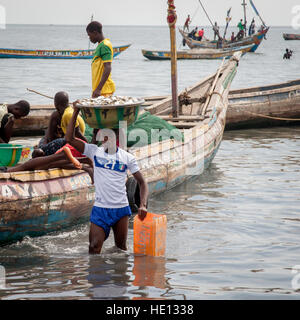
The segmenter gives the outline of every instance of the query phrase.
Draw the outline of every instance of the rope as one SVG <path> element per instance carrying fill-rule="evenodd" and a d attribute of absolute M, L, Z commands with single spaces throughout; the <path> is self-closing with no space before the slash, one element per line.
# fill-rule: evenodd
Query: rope
<path fill-rule="evenodd" d="M 247 111 L 243 111 L 245 112 L 259 117 L 271 119 L 275 120 L 284 121 L 300 121 L 300 119 L 290 118 L 285 118 L 275 117 L 259 114 Z"/>

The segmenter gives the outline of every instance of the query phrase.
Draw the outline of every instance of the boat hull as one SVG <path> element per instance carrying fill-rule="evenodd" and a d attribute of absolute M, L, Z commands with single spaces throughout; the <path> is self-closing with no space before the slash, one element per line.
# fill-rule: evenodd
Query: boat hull
<path fill-rule="evenodd" d="M 283 34 L 283 38 L 286 40 L 300 40 L 300 34 Z"/>
<path fill-rule="evenodd" d="M 198 49 L 200 50 L 195 49 L 184 51 L 177 51 L 177 60 L 195 60 L 204 59 L 208 60 L 215 59 L 224 59 L 222 58 L 228 59 L 232 57 L 234 53 L 240 51 L 244 54 L 250 51 L 253 45 L 249 45 L 251 46 L 240 47 L 233 50 L 229 49 L 224 50 L 218 49 Z M 144 57 L 150 60 L 171 60 L 171 51 L 161 51 L 141 50 Z"/>
<path fill-rule="evenodd" d="M 32 50 L 10 49 L 0 48 L 0 58 L 4 58 L 27 59 L 68 59 L 66 60 L 73 59 L 93 59 L 93 50 Z M 127 49 L 130 45 L 123 46 L 113 47 L 114 57 L 118 56 L 122 52 Z"/>

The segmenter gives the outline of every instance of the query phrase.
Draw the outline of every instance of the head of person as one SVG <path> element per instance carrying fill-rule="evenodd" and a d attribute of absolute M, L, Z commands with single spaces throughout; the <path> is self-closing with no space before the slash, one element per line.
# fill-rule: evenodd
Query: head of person
<path fill-rule="evenodd" d="M 103 38 L 102 25 L 101 23 L 96 21 L 92 21 L 87 25 L 86 30 L 87 33 L 91 42 L 94 43 L 100 42 L 102 39 Z"/>
<path fill-rule="evenodd" d="M 32 158 L 42 157 L 46 155 L 45 154 L 43 150 L 39 148 L 35 148 L 32 153 Z"/>
<path fill-rule="evenodd" d="M 67 93 L 63 91 L 60 91 L 55 94 L 54 100 L 54 104 L 57 111 L 62 115 L 67 107 L 69 106 L 69 97 Z"/>
<path fill-rule="evenodd" d="M 28 115 L 30 111 L 30 105 L 27 101 L 23 100 L 21 100 L 16 103 L 12 105 L 9 106 L 9 112 L 13 114 L 16 119 L 18 119 L 24 117 Z"/>

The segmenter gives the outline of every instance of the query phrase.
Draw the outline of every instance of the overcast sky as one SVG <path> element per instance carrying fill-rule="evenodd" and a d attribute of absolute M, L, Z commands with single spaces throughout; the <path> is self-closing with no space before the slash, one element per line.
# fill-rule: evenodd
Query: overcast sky
<path fill-rule="evenodd" d="M 22 24 L 75 24 L 86 25 L 93 13 L 94 19 L 99 21 L 106 25 L 166 25 L 166 18 L 167 0 L 56 0 L 0 0 L 0 6 L 5 7 L 6 17 L 6 23 L 11 24 L 19 23 Z M 267 25 L 278 26 L 290 26 L 295 14 L 292 14 L 292 8 L 298 5 L 300 8 L 300 0 L 253 0 L 256 6 Z M 224 25 L 226 12 L 232 6 L 232 15 L 234 23 L 244 16 L 243 15 L 241 4 L 242 0 L 201 0 L 212 20 L 218 21 L 219 25 Z M 178 25 L 183 24 L 187 14 L 195 16 L 193 22 L 198 25 L 208 25 L 209 22 L 205 16 L 203 11 L 199 6 L 199 0 L 175 0 L 178 17 Z M 254 15 L 252 8 L 248 5 L 249 21 Z M 300 10 L 299 12 L 299 24 L 300 22 Z"/>

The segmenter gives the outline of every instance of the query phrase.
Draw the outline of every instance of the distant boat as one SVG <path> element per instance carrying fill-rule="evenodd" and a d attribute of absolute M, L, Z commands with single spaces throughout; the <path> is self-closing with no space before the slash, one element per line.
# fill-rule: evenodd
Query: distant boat
<path fill-rule="evenodd" d="M 84 50 L 32 50 L 18 49 L 0 48 L 0 58 L 9 58 L 26 59 L 24 58 L 33 59 L 92 59 L 94 53 L 94 49 Z M 113 47 L 114 57 L 118 56 L 122 52 L 128 48 L 130 44 L 122 46 Z"/>
<path fill-rule="evenodd" d="M 251 48 L 250 52 L 255 52 L 261 43 L 267 33 L 269 29 L 270 28 L 266 28 L 262 30 L 252 35 L 253 36 L 246 37 L 238 41 L 231 42 L 231 41 L 224 40 L 222 43 L 222 48 L 231 48 L 233 49 L 240 46 L 253 45 L 252 50 Z M 188 33 L 183 31 L 183 30 L 178 29 L 181 34 L 185 42 L 188 46 L 190 48 L 209 48 L 216 49 L 218 44 L 217 40 L 213 41 L 207 40 L 203 40 L 201 41 L 195 40 L 188 36 Z"/>
<path fill-rule="evenodd" d="M 300 40 L 300 34 L 288 34 L 284 33 L 283 36 L 284 39 L 287 40 Z"/>
<path fill-rule="evenodd" d="M 227 59 L 233 56 L 235 52 L 241 51 L 244 54 L 252 49 L 253 45 L 249 45 L 247 46 L 239 47 L 232 49 L 233 48 L 219 49 L 193 49 L 187 50 L 177 51 L 177 59 L 215 59 L 220 59 L 225 58 Z M 171 60 L 171 51 L 160 51 L 142 50 L 143 55 L 150 60 Z"/>

